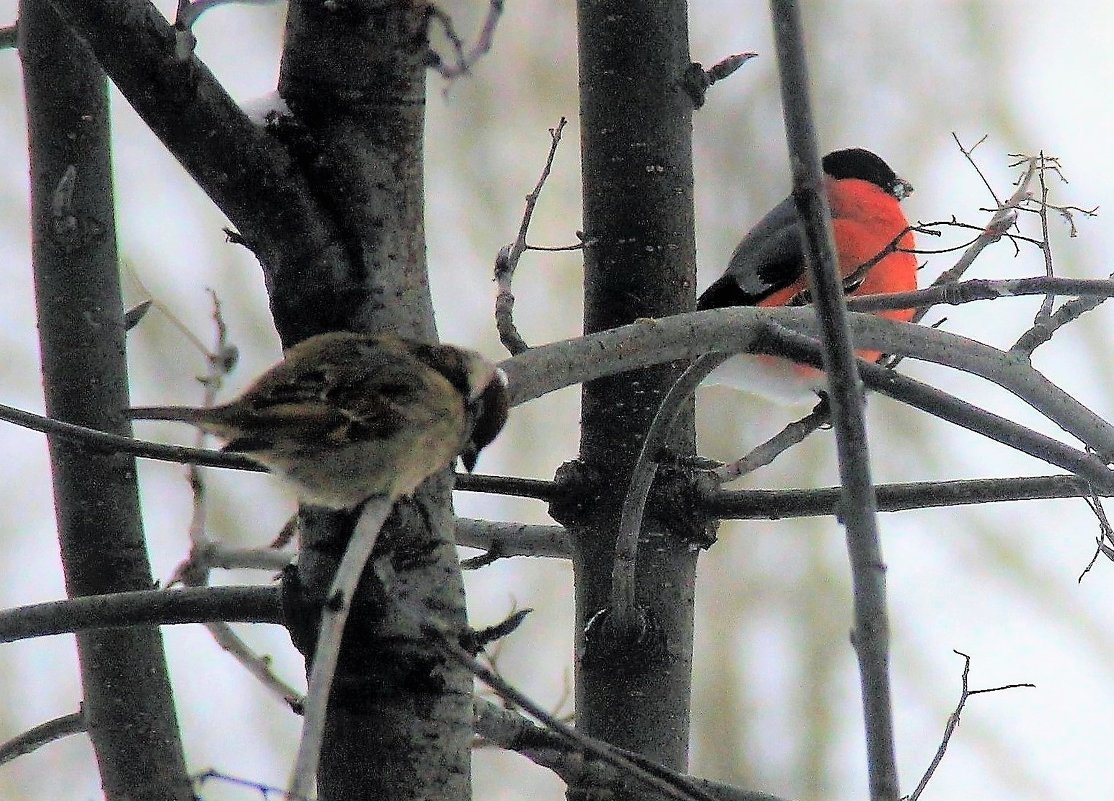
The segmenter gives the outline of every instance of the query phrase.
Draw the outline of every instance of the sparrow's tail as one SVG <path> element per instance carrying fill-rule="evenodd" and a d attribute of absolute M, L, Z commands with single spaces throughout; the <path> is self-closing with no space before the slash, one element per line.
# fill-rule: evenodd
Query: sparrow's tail
<path fill-rule="evenodd" d="M 204 410 L 192 407 L 159 406 L 155 407 L 134 407 L 123 410 L 123 416 L 128 419 L 137 420 L 154 420 L 179 421 L 196 424 L 199 420 Z"/>

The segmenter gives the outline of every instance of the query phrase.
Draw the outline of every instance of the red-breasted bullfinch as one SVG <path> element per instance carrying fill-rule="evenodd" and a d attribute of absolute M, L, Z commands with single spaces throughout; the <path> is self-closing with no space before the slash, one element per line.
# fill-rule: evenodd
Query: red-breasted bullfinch
<path fill-rule="evenodd" d="M 902 292 L 916 289 L 917 262 L 913 252 L 914 238 L 899 202 L 914 190 L 910 184 L 896 175 L 886 162 L 870 151 L 858 148 L 833 151 L 822 160 L 840 272 L 845 280 L 845 291 L 852 295 Z M 791 196 L 777 205 L 755 225 L 734 250 L 725 273 L 698 298 L 698 310 L 736 306 L 783 306 L 797 298 L 808 287 L 797 212 Z M 815 397 L 811 392 L 827 386 L 822 372 L 769 357 L 736 357 L 717 369 L 706 382 L 726 384 L 782 402 L 802 402 Z M 913 309 L 878 311 L 879 315 L 901 321 L 911 320 Z M 858 351 L 860 357 L 872 361 L 881 357 L 878 351 Z"/>

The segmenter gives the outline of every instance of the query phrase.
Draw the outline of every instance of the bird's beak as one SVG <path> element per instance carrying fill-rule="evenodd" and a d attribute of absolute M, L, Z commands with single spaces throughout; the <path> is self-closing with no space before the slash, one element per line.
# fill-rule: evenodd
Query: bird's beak
<path fill-rule="evenodd" d="M 908 197 L 914 192 L 914 188 L 912 184 L 906 180 L 901 178 L 897 178 L 892 188 L 891 193 L 900 201 Z"/>
<path fill-rule="evenodd" d="M 507 391 L 507 379 L 504 372 L 497 368 L 490 381 L 476 399 L 470 404 L 469 409 L 473 421 L 471 433 L 461 453 L 461 460 L 468 472 L 472 472 L 480 452 L 484 447 L 492 442 L 506 422 L 509 409 L 509 399 Z"/>

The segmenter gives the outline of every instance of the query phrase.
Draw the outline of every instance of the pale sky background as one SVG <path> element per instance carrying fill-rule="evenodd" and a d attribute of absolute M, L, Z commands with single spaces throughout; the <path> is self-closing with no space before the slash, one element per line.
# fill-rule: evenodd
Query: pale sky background
<path fill-rule="evenodd" d="M 897 730 L 903 792 L 911 792 L 933 754 L 959 693 L 960 650 L 972 655 L 971 688 L 1030 681 L 1037 687 L 974 697 L 925 798 L 979 798 L 983 801 L 1077 800 L 1113 797 L 1114 566 L 1104 560 L 1081 582 L 1097 528 L 1082 500 L 905 512 L 881 516 L 893 615 Z M 1103 209 L 1070 240 L 1057 220 L 1051 226 L 1060 274 L 1102 278 L 1114 270 L 1114 246 L 1105 211 L 1114 208 L 1114 113 L 1106 99 L 1114 82 L 1114 7 L 1105 2 L 860 2 L 828 2 L 808 20 L 816 106 L 825 149 L 857 145 L 876 150 L 918 189 L 905 206 L 910 219 L 986 222 L 987 191 L 953 145 L 952 131 L 969 145 L 988 133 L 977 158 L 1000 196 L 1010 192 L 1009 153 L 1043 151 L 1061 158 L 1069 185 L 1053 184 L 1053 202 Z M 841 801 L 866 797 L 856 666 L 847 638 L 851 610 L 841 528 L 832 519 L 725 524 L 718 545 L 702 558 L 693 716 L 694 772 L 790 798 Z M 574 26 L 570 3 L 521 0 L 508 4 L 494 50 L 466 81 L 430 83 L 427 174 L 430 273 L 442 337 L 502 356 L 491 319 L 490 265 L 499 247 L 512 239 L 548 145 L 547 129 L 563 114 L 572 120 L 535 219 L 532 242 L 568 244 L 580 223 Z M 218 290 L 242 358 L 228 396 L 278 357 L 257 267 L 245 251 L 224 243 L 223 220 L 121 101 L 115 116 L 120 251 L 149 290 L 207 342 L 211 337 L 206 286 Z M 740 234 L 789 189 L 767 12 L 763 3 L 692 3 L 692 57 L 709 65 L 730 52 L 756 50 L 762 56 L 711 91 L 708 105 L 694 116 L 700 287 L 713 280 Z M 200 626 L 164 630 L 189 764 L 279 786 L 297 745 L 298 721 L 212 644 Z M 501 562 L 467 577 L 472 622 L 489 625 L 517 605 L 537 610 L 503 648 L 499 667 L 546 705 L 559 705 L 571 668 L 571 569 L 551 559 Z M 7 275 L 0 299 L 0 403 L 41 410 L 26 220 L 26 152 L 17 55 L 0 52 L 0 244 Z M 10 488 L 0 508 L 7 557 L 0 569 L 0 606 L 14 606 L 63 596 L 42 436 L 0 425 L 0 487 Z M 1051 473 L 1038 462 L 877 397 L 868 404 L 878 482 Z M 0 646 L 0 740 L 78 707 L 73 639 L 59 637 Z M 215 9 L 198 23 L 199 53 L 239 100 L 273 89 L 283 6 Z M 481 460 L 480 471 L 547 478 L 576 452 L 577 392 L 566 391 L 517 410 L 507 431 Z M 1103 308 L 1037 351 L 1036 367 L 1105 417 L 1114 415 L 1109 337 L 1114 311 Z M 520 266 L 518 320 L 526 340 L 536 343 L 578 334 L 580 265 L 575 255 L 529 254 Z M 202 358 L 154 313 L 131 335 L 136 403 L 197 402 Z M 0 796 L 9 800 L 100 798 L 89 745 L 78 735 L 0 768 Z M 212 535 L 255 547 L 270 540 L 292 508 L 265 477 L 210 472 Z M 787 411 L 719 389 L 706 389 L 701 396 L 702 454 L 735 457 L 791 419 Z M 184 555 L 189 498 L 180 467 L 146 462 L 141 474 L 155 576 L 165 581 Z M 562 798 L 562 784 L 520 758 L 483 751 L 476 758 L 476 798 Z M 1027 327 L 1039 301 L 1000 301 L 946 310 L 946 328 L 1005 348 Z M 830 435 L 819 435 L 736 488 L 827 486 L 835 476 Z M 902 368 L 1048 433 L 1058 433 L 997 390 L 909 360 Z M 458 494 L 462 515 L 550 523 L 543 504 Z M 1001 244 L 978 261 L 971 277 L 1039 275 L 1040 255 Z M 244 630 L 287 680 L 301 684 L 302 660 L 275 626 Z M 462 31 L 474 31 L 484 2 L 447 2 Z M 206 784 L 205 800 L 258 798 L 243 788 Z M 151 425 L 140 435 L 190 443 L 186 430 Z M 924 272 L 926 282 L 952 263 L 950 256 L 932 256 Z M 227 583 L 269 580 L 265 574 L 215 576 Z M 0 24 L 15 19 L 14 0 L 0 0 Z M 145 296 L 131 283 L 129 302 Z"/>

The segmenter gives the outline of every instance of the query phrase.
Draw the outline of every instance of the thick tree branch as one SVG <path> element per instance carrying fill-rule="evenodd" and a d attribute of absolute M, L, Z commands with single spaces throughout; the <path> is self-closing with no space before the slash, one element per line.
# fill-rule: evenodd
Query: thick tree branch
<path fill-rule="evenodd" d="M 286 347 L 312 334 L 338 327 L 353 307 L 342 287 L 348 285 L 349 260 L 337 231 L 283 145 L 265 129 L 252 124 L 201 61 L 190 52 L 179 53 L 180 35 L 147 0 L 50 0 L 53 5 L 89 45 L 98 61 L 140 116 L 238 230 L 237 235 L 261 261 L 281 339 Z"/>
<path fill-rule="evenodd" d="M 1017 477 L 876 485 L 879 511 L 888 512 L 986 503 L 1090 497 L 1091 491 L 1086 481 L 1074 475 Z M 719 491 L 706 496 L 703 506 L 709 516 L 722 519 L 778 519 L 806 516 L 835 515 L 839 512 L 840 489 L 836 487 L 810 489 Z M 1114 495 L 1114 486 L 1102 493 L 1107 496 Z"/>
<path fill-rule="evenodd" d="M 127 433 L 118 411 L 128 405 L 127 372 L 115 226 L 107 80 L 82 41 L 75 37 L 48 3 L 25 0 L 20 7 L 20 43 L 27 111 L 31 199 L 32 260 L 45 407 L 52 416 L 75 424 Z M 85 714 L 105 796 L 113 801 L 185 801 L 192 798 L 160 633 L 155 628 L 84 632 L 76 638 Z M 152 579 L 140 511 L 133 458 L 113 453 L 93 453 L 62 439 L 48 439 L 58 539 L 67 594 L 81 596 L 151 587 Z"/>
<path fill-rule="evenodd" d="M 626 326 L 537 348 L 501 363 L 509 376 L 512 403 L 520 403 L 574 382 L 641 367 L 663 359 L 692 358 L 710 351 L 770 353 L 819 364 L 815 343 L 796 331 L 815 331 L 813 312 L 809 309 L 759 309 L 739 307 L 698 312 Z M 867 347 L 935 362 L 979 375 L 1005 388 L 1046 415 L 1100 454 L 1114 454 L 1114 428 L 1054 385 L 1021 358 L 1012 358 L 989 346 L 939 330 L 882 319 L 873 315 L 851 314 L 850 319 L 858 348 Z M 1113 486 L 1114 474 L 1104 467 L 1102 460 L 922 384 L 877 366 L 859 365 L 863 380 L 869 387 L 1031 454 L 1069 471 L 1078 472 L 1100 487 Z"/>
<path fill-rule="evenodd" d="M 0 612 L 0 643 L 33 637 L 72 633 L 93 629 L 208 622 L 215 621 L 269 623 L 282 625 L 283 621 L 277 587 L 214 587 L 165 590 L 147 590 L 91 596 L 24 606 Z"/>

